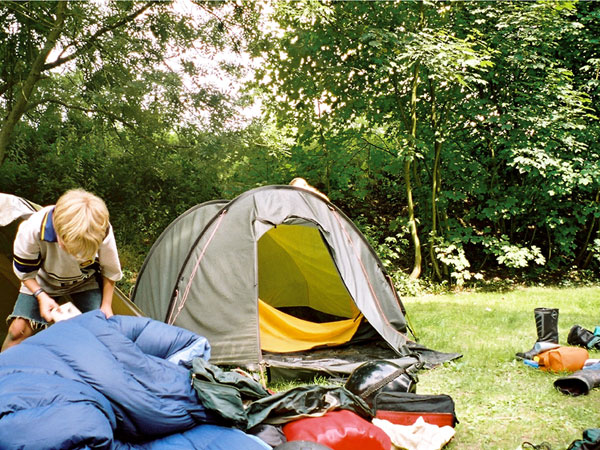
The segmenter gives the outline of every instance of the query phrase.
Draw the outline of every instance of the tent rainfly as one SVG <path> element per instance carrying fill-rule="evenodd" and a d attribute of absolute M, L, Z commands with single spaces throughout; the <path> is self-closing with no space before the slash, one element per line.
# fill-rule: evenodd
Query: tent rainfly
<path fill-rule="evenodd" d="M 404 308 L 377 255 L 357 228 L 337 207 L 314 193 L 298 187 L 280 185 L 261 187 L 245 192 L 233 200 L 207 202 L 191 208 L 169 225 L 153 245 L 140 271 L 132 297 L 133 302 L 149 317 L 194 331 L 208 338 L 212 348 L 212 364 L 250 365 L 263 362 L 263 352 L 285 353 L 340 346 L 353 340 L 367 328 L 381 341 L 385 341 L 397 356 L 407 355 L 407 323 Z"/>

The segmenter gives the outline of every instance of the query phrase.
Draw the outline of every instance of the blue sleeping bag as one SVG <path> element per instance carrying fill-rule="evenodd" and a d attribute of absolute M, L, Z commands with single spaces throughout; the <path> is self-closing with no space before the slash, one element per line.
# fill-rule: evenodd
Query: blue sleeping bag
<path fill-rule="evenodd" d="M 0 354 L 0 449 L 61 449 L 80 448 L 123 449 L 252 449 L 261 450 L 270 447 L 238 430 L 208 424 L 217 423 L 217 419 L 200 404 L 190 381 L 190 371 L 176 362 L 192 355 L 209 359 L 210 347 L 206 339 L 192 332 L 147 318 L 127 316 L 114 316 L 107 320 L 102 311 L 96 310 L 56 324 Z"/>

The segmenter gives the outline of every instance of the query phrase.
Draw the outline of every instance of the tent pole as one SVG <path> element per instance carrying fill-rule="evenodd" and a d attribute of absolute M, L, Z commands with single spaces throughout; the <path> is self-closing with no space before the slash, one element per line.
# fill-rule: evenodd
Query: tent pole
<path fill-rule="evenodd" d="M 261 384 L 263 388 L 267 389 L 267 385 L 266 368 L 266 363 L 263 359 L 260 363 L 259 361 L 259 367 Z"/>
<path fill-rule="evenodd" d="M 405 318 L 407 323 L 407 327 L 415 339 L 416 342 L 418 342 L 418 338 L 415 333 L 412 325 L 410 322 L 408 314 L 405 314 Z"/>

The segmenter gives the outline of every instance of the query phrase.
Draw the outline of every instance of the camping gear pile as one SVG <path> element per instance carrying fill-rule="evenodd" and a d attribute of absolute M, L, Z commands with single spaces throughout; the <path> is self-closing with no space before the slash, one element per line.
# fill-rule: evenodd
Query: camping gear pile
<path fill-rule="evenodd" d="M 416 373 L 423 364 L 413 362 L 402 367 L 387 361 L 370 361 L 358 367 L 350 376 L 343 386 L 310 384 L 271 394 L 267 394 L 259 383 L 238 372 L 223 370 L 202 359 L 195 358 L 192 367 L 193 385 L 201 402 L 210 412 L 220 416 L 223 422 L 257 435 L 271 446 L 278 448 L 287 441 L 315 442 L 336 450 L 362 448 L 376 450 L 386 450 L 397 447 L 412 450 L 432 450 L 442 448 L 454 435 L 454 427 L 457 422 L 452 399 L 448 396 L 422 395 L 415 394 L 417 380 Z"/>
<path fill-rule="evenodd" d="M 132 303 L 116 289 L 113 304 L 116 316 L 107 320 L 98 312 L 87 313 L 56 324 L 0 356 L 2 405 L 7 409 L 0 412 L 0 447 L 65 448 L 81 445 L 103 448 L 199 448 L 258 449 L 298 443 L 333 448 L 391 448 L 392 439 L 371 421 L 388 408 L 395 415 L 376 420 L 397 427 L 394 435 L 414 439 L 424 428 L 413 426 L 420 418 L 403 410 L 404 397 L 384 401 L 385 409 L 376 407 L 379 393 L 416 395 L 417 371 L 462 356 L 429 350 L 406 337 L 411 330 L 404 307 L 378 257 L 354 224 L 327 199 L 308 190 L 287 186 L 271 186 L 252 190 L 230 202 L 217 201 L 195 206 L 171 224 L 152 247 L 137 280 Z M 8 194 L 0 194 L 2 251 L 0 264 L 6 296 L 15 297 L 18 285 L 11 273 L 10 251 L 17 225 L 40 206 Z M 220 367 L 266 370 L 268 375 L 312 379 L 317 373 L 343 381 L 355 372 L 364 384 L 354 393 L 352 384 L 327 386 L 308 385 L 273 394 L 242 370 L 232 371 Z M 422 403 L 424 412 L 441 411 L 439 399 L 433 397 Z M 13 432 L 43 421 L 32 433 Z M 455 417 L 447 402 L 443 413 Z M 305 433 L 320 429 L 329 431 L 310 436 Z M 376 361 L 375 366 L 361 367 L 365 361 Z M 163 384 L 168 392 L 159 395 Z"/>
<path fill-rule="evenodd" d="M 359 448 L 378 450 L 390 450 L 393 442 L 416 435 L 405 426 L 399 426 L 390 438 L 391 421 L 375 418 L 376 410 L 356 393 L 343 386 L 307 385 L 276 393 L 269 392 L 257 381 L 243 372 L 224 370 L 209 363 L 211 347 L 206 339 L 192 332 L 147 318 L 131 316 L 114 316 L 108 319 L 97 309 L 60 322 L 0 354 L 0 448 L 40 449 L 51 448 L 161 449 L 266 450 L 294 440 L 314 442 L 336 450 Z M 379 372 L 372 372 L 370 382 L 378 386 L 372 393 L 373 406 L 377 404 L 379 394 L 399 393 L 408 387 L 402 382 L 398 386 L 394 377 L 378 378 Z M 446 440 L 437 446 L 422 447 L 422 434 L 419 446 L 402 448 L 431 449 L 441 448 L 454 434 L 451 426 L 443 426 Z M 431 436 L 431 428 L 441 428 L 432 424 L 426 433 Z M 365 373 L 359 371 L 360 378 L 365 381 Z M 402 373 L 412 372 L 408 366 Z"/>
<path fill-rule="evenodd" d="M 525 352 L 516 353 L 517 358 L 523 359 L 529 366 L 553 373 L 566 372 L 572 373 L 554 380 L 554 387 L 561 393 L 573 396 L 587 395 L 592 388 L 600 387 L 600 359 L 590 359 L 588 349 L 600 349 L 600 326 L 595 327 L 594 333 L 578 325 L 572 326 L 567 337 L 568 346 L 559 345 L 558 325 L 559 309 L 542 307 L 533 309 L 536 323 L 537 340 L 532 349 Z"/>
<path fill-rule="evenodd" d="M 214 442 L 210 449 L 268 449 L 266 445 L 238 430 L 217 426 L 218 419 L 198 402 L 196 394 L 189 381 L 189 370 L 178 364 L 180 356 L 192 353 L 206 359 L 210 353 L 208 341 L 194 333 L 145 318 L 130 316 L 115 316 L 107 319 L 101 311 L 97 310 L 59 322 L 16 346 L 0 353 L 0 448 L 39 449 L 99 448 L 120 449 L 201 448 L 185 442 Z"/>

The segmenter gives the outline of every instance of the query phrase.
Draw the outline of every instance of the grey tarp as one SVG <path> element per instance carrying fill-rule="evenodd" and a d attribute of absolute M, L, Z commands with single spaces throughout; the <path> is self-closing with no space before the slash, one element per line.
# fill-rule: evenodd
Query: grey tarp
<path fill-rule="evenodd" d="M 19 197 L 13 195 L 0 193 L 0 339 L 0 343 L 4 341 L 5 335 L 7 331 L 5 320 L 12 311 L 17 296 L 20 283 L 13 271 L 13 243 L 19 224 L 39 208 L 35 205 Z"/>

